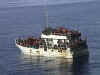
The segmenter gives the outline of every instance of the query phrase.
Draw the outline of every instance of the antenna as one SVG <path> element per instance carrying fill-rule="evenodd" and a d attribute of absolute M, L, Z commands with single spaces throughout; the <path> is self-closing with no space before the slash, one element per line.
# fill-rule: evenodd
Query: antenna
<path fill-rule="evenodd" d="M 43 0 L 45 1 L 44 8 L 45 6 L 45 14 L 46 24 L 47 29 L 48 27 L 48 6 L 47 8 L 48 4 L 48 1 L 47 0 Z"/>

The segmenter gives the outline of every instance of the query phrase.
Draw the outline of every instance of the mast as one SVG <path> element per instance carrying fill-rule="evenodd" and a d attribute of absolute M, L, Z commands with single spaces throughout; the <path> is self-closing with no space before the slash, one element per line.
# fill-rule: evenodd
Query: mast
<path fill-rule="evenodd" d="M 45 14 L 46 24 L 47 29 L 48 27 L 48 1 L 47 0 L 43 0 L 45 1 L 44 5 L 45 9 Z"/>

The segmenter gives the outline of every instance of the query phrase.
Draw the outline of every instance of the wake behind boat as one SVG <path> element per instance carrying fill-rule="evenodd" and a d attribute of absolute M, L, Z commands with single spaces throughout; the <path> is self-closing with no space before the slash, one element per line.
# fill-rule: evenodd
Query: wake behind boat
<path fill-rule="evenodd" d="M 61 57 L 68 58 L 72 58 L 80 56 L 88 55 L 89 54 L 88 52 L 87 39 L 83 40 L 81 36 L 82 35 L 80 31 L 76 30 L 70 30 L 63 27 L 54 28 L 48 27 L 46 28 L 42 31 L 41 36 L 37 38 L 33 37 L 29 37 L 25 39 L 21 38 L 16 39 L 16 41 L 15 42 L 17 47 L 20 48 L 21 51 L 25 54 L 39 56 L 54 57 Z"/>

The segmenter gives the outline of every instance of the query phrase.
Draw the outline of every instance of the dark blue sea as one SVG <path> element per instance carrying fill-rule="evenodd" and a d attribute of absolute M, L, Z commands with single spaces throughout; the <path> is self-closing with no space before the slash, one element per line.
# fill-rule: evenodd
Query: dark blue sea
<path fill-rule="evenodd" d="M 15 46 L 15 44 L 14 40 L 18 37 L 26 37 L 33 36 L 37 37 L 40 36 L 41 31 L 45 28 L 46 24 L 45 9 L 46 0 L 1 0 L 0 3 L 0 75 L 100 75 L 100 1 L 98 0 L 48 0 L 48 7 L 47 5 L 48 11 L 48 16 L 49 26 L 54 27 L 63 26 L 70 29 L 77 29 L 81 31 L 83 35 L 87 36 L 88 37 L 88 41 L 89 53 L 90 54 L 88 59 L 80 59 L 80 62 L 78 58 L 77 61 L 73 61 L 70 59 L 57 58 L 37 57 L 33 56 L 29 56 L 22 54 L 20 50 Z"/>

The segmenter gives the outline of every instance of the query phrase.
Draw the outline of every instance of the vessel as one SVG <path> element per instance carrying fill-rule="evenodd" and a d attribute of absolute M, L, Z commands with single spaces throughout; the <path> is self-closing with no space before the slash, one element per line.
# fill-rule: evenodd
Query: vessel
<path fill-rule="evenodd" d="M 29 55 L 38 56 L 54 57 L 72 58 L 70 59 L 72 59 L 76 57 L 87 55 L 89 55 L 87 41 L 86 37 L 84 40 L 82 37 L 82 33 L 78 30 L 68 29 L 64 27 L 58 27 L 54 28 L 50 27 L 46 27 L 41 33 L 40 37 L 36 38 L 37 37 L 31 37 L 33 36 L 26 38 L 17 38 L 15 41 L 16 46 L 20 49 L 22 53 Z"/>

